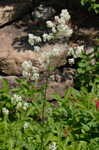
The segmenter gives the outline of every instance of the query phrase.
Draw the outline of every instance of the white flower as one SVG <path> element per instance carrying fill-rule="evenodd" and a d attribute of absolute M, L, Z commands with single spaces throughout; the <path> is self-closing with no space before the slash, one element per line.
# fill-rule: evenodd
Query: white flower
<path fill-rule="evenodd" d="M 66 10 L 68 9 L 63 9 L 61 12 L 60 17 L 63 17 L 67 23 L 70 19 L 70 16 L 68 11 Z"/>
<path fill-rule="evenodd" d="M 57 150 L 56 142 L 53 142 L 53 143 L 49 145 L 49 150 Z"/>
<path fill-rule="evenodd" d="M 65 21 L 64 17 L 62 17 L 59 19 L 59 23 L 62 24 L 66 24 L 66 19 Z"/>
<path fill-rule="evenodd" d="M 31 46 L 35 45 L 34 44 L 34 35 L 32 34 L 28 34 L 28 41 Z"/>
<path fill-rule="evenodd" d="M 68 59 L 69 64 L 71 64 L 71 65 L 75 63 L 75 59 L 73 58 L 69 58 L 71 59 Z"/>
<path fill-rule="evenodd" d="M 57 31 L 55 27 L 52 27 L 52 32 L 54 33 L 58 32 Z"/>
<path fill-rule="evenodd" d="M 23 110 L 28 110 L 26 109 L 30 106 L 29 105 L 26 101 L 23 105 Z"/>
<path fill-rule="evenodd" d="M 66 25 L 62 24 L 60 24 L 57 26 L 57 30 L 60 32 L 66 30 Z"/>
<path fill-rule="evenodd" d="M 25 78 L 30 78 L 31 74 L 31 73 L 23 70 L 22 72 L 22 76 Z"/>
<path fill-rule="evenodd" d="M 39 52 L 40 48 L 39 46 L 34 46 L 34 51 Z"/>
<path fill-rule="evenodd" d="M 16 109 L 18 109 L 22 108 L 22 102 L 18 102 L 17 106 L 16 104 Z"/>
<path fill-rule="evenodd" d="M 40 37 L 38 36 L 33 35 L 35 34 L 28 34 L 28 42 L 31 43 L 29 44 L 33 46 L 35 43 L 38 43 L 42 41 Z"/>
<path fill-rule="evenodd" d="M 47 39 L 49 41 L 53 39 L 54 37 L 52 33 L 49 33 Z"/>
<path fill-rule="evenodd" d="M 27 129 L 29 127 L 29 123 L 27 122 L 25 122 L 24 125 L 24 129 Z"/>
<path fill-rule="evenodd" d="M 35 36 L 34 40 L 35 38 L 35 42 L 39 43 L 40 42 L 42 41 L 40 37 L 39 36 Z"/>
<path fill-rule="evenodd" d="M 54 18 L 57 23 L 61 22 L 60 21 L 60 20 L 59 16 L 55 16 Z"/>
<path fill-rule="evenodd" d="M 75 57 L 79 57 L 80 56 L 83 51 L 84 53 L 84 45 L 79 46 L 75 47 L 75 52 L 76 50 L 75 54 Z"/>
<path fill-rule="evenodd" d="M 72 55 L 75 59 L 76 58 L 80 56 L 83 51 L 84 53 L 84 45 L 80 45 L 82 46 L 69 47 L 68 46 L 69 51 L 68 49 L 68 55 Z"/>
<path fill-rule="evenodd" d="M 31 76 L 31 80 L 36 81 L 39 79 L 39 74 L 38 73 L 34 73 L 32 77 Z"/>
<path fill-rule="evenodd" d="M 55 25 L 52 21 L 48 21 L 46 22 L 47 26 L 47 27 L 51 28 L 55 26 Z"/>
<path fill-rule="evenodd" d="M 37 67 L 33 66 L 32 67 L 32 73 L 38 73 L 39 71 L 39 69 Z"/>
<path fill-rule="evenodd" d="M 14 94 L 11 99 L 11 101 L 14 105 L 15 104 L 19 102 L 22 102 L 22 97 L 16 94 Z"/>
<path fill-rule="evenodd" d="M 22 69 L 25 71 L 29 71 L 32 67 L 32 62 L 30 61 L 24 61 L 22 64 Z"/>
<path fill-rule="evenodd" d="M 41 36 L 43 37 L 43 41 L 46 42 L 48 38 L 48 34 L 46 33 L 45 33 Z"/>
<path fill-rule="evenodd" d="M 8 115 L 9 114 L 9 110 L 8 109 L 4 107 L 3 109 L 2 107 L 2 111 L 4 115 Z"/>
<path fill-rule="evenodd" d="M 32 67 L 32 62 L 30 61 L 25 61 L 22 65 L 22 70 L 23 68 L 22 74 L 25 78 L 33 80 L 38 80 L 39 76 L 39 69 L 37 67 L 33 66 Z M 28 62 L 29 62 L 29 63 L 28 64 Z M 25 65 L 26 65 L 26 66 L 25 67 Z"/>
<path fill-rule="evenodd" d="M 50 34 L 44 33 L 42 37 L 43 37 L 43 41 L 46 42 L 48 40 L 49 41 L 54 38 L 53 33 L 48 33 Z"/>
<path fill-rule="evenodd" d="M 29 39 L 33 39 L 34 35 L 30 33 L 31 34 L 28 34 Z"/>
<path fill-rule="evenodd" d="M 69 56 L 73 55 L 74 57 L 74 51 L 73 47 L 68 47 L 68 56 Z"/>
<path fill-rule="evenodd" d="M 58 32 L 56 34 L 57 38 L 70 37 L 73 32 L 71 28 L 68 26 L 63 24 L 59 24 L 57 27 Z"/>
<path fill-rule="evenodd" d="M 64 36 L 65 37 L 70 37 L 72 35 L 73 31 L 72 29 L 68 28 L 69 29 L 65 31 Z"/>

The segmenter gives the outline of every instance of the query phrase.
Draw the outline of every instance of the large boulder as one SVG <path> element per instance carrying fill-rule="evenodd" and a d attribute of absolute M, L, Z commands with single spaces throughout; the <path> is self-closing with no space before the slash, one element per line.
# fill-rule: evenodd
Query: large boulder
<path fill-rule="evenodd" d="M 0 26 L 4 26 L 3 25 L 12 21 L 16 19 L 18 19 L 22 17 L 22 15 L 26 14 L 27 13 L 31 10 L 33 9 L 32 1 L 30 0 L 23 0 L 25 1 L 21 0 L 1 0 L 0 3 Z"/>
<path fill-rule="evenodd" d="M 22 71 L 21 69 L 21 65 L 24 61 L 29 60 L 31 60 L 33 63 L 33 65 L 39 67 L 40 71 L 42 71 L 46 70 L 47 65 L 48 61 L 48 55 L 49 55 L 54 52 L 53 49 L 56 48 L 60 49 L 60 54 L 57 56 L 52 57 L 50 65 L 56 67 L 57 67 L 61 66 L 65 64 L 67 60 L 66 59 L 68 50 L 67 45 L 67 44 L 58 43 L 54 44 L 46 44 L 43 46 L 41 48 L 40 52 L 35 52 L 31 49 L 30 51 L 30 48 L 27 48 L 28 43 L 25 46 L 25 51 L 24 49 L 20 43 L 20 42 L 16 44 L 16 47 L 14 43 L 14 42 L 16 39 L 17 38 L 23 37 L 25 36 L 27 38 L 27 33 L 22 31 L 23 30 L 25 30 L 21 27 L 22 28 L 15 28 L 14 24 L 9 26 L 4 27 L 6 28 L 0 29 L 0 72 L 4 73 L 8 75 L 21 75 Z M 27 39 L 22 43 L 25 43 L 26 44 Z M 19 49 L 18 50 L 18 45 L 21 48 Z"/>
<path fill-rule="evenodd" d="M 11 75 L 21 75 L 22 71 L 21 70 L 21 64 L 25 61 L 31 60 L 34 66 L 38 67 L 41 72 L 46 71 L 47 67 L 47 62 L 48 56 L 47 58 L 47 53 L 49 53 L 49 51 L 52 51 L 53 54 L 53 48 L 57 48 L 57 47 L 63 50 L 61 51 L 59 56 L 52 57 L 51 60 L 50 66 L 53 67 L 59 67 L 65 64 L 66 64 L 66 56 L 67 50 L 65 46 L 61 44 L 56 44 L 54 45 L 46 45 L 43 47 L 42 47 L 40 52 L 39 53 L 30 51 L 31 50 L 28 50 L 24 52 L 19 52 L 15 50 L 13 52 L 13 48 L 11 49 L 7 49 L 4 51 L 0 52 L 0 71 L 1 71 L 6 74 Z"/>

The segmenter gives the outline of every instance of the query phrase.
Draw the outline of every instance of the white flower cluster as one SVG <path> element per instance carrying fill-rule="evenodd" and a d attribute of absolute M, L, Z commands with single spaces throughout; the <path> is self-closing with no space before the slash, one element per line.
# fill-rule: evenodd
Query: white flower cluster
<path fill-rule="evenodd" d="M 22 73 L 23 77 L 24 77 L 29 80 L 37 81 L 39 78 L 39 72 L 38 68 L 33 66 L 31 61 L 24 61 L 22 64 Z"/>
<path fill-rule="evenodd" d="M 2 112 L 4 115 L 8 115 L 9 114 L 9 110 L 8 109 L 4 107 L 3 109 L 2 107 Z"/>
<path fill-rule="evenodd" d="M 35 36 L 35 35 L 30 33 L 29 35 L 28 33 L 28 41 L 31 46 L 34 46 L 34 51 L 38 52 L 40 50 L 40 46 L 36 46 L 35 44 L 36 44 L 42 41 L 42 40 L 39 36 Z"/>
<path fill-rule="evenodd" d="M 20 96 L 16 94 L 14 94 L 11 99 L 12 104 L 16 105 L 16 108 L 17 110 L 21 108 L 24 110 L 27 110 L 29 106 L 29 103 L 23 101 L 21 96 Z"/>
<path fill-rule="evenodd" d="M 72 56 L 73 57 L 68 59 L 68 63 L 71 65 L 75 64 L 75 59 L 79 57 L 80 57 L 80 56 L 84 51 L 85 53 L 85 50 L 84 45 L 80 45 L 82 46 L 76 46 L 72 47 L 68 46 L 68 56 Z"/>
<path fill-rule="evenodd" d="M 35 34 L 28 34 L 29 38 L 28 39 L 28 43 L 29 41 L 30 45 L 35 45 L 33 44 L 38 43 L 42 41 L 40 37 L 38 36 L 33 35 Z"/>
<path fill-rule="evenodd" d="M 55 57 L 59 56 L 62 52 L 63 49 L 60 48 L 56 46 L 54 46 L 51 50 L 47 51 L 43 51 L 45 52 L 41 53 L 41 56 L 39 60 L 39 61 L 42 66 L 42 68 L 46 68 L 44 69 L 48 68 L 49 65 L 50 67 L 51 60 L 54 56 Z"/>
<path fill-rule="evenodd" d="M 54 23 L 51 21 L 47 21 L 46 23 L 48 28 L 51 28 L 53 35 L 54 38 L 55 36 L 55 39 L 66 38 L 70 37 L 73 32 L 73 30 L 69 27 L 68 23 L 70 19 L 70 16 L 68 11 L 66 10 L 68 9 L 63 9 L 61 12 L 60 16 L 55 16 L 55 20 Z"/>
<path fill-rule="evenodd" d="M 68 55 L 71 55 L 75 58 L 79 57 L 84 51 L 84 45 L 80 45 L 82 46 L 69 47 L 68 48 Z"/>
<path fill-rule="evenodd" d="M 57 150 L 56 142 L 54 142 L 49 145 L 49 150 Z"/>
<path fill-rule="evenodd" d="M 25 102 L 20 102 L 16 105 L 16 109 L 19 110 L 21 108 L 26 111 L 28 108 L 29 107 L 29 103 Z"/>
<path fill-rule="evenodd" d="M 48 33 L 50 34 L 44 33 L 42 36 L 44 42 L 49 41 L 53 39 L 54 39 L 54 37 L 53 33 Z"/>
<path fill-rule="evenodd" d="M 71 17 L 70 16 L 69 11 L 68 13 L 67 9 L 63 9 L 61 12 L 60 16 L 56 16 L 55 15 L 54 20 L 53 22 L 49 20 L 50 21 L 46 21 L 47 27 L 51 29 L 51 32 L 49 33 L 44 33 L 42 36 L 42 38 L 38 36 L 36 36 L 33 34 L 29 34 L 28 37 L 28 41 L 30 44 L 30 45 L 34 46 L 34 51 L 38 51 L 37 52 L 41 49 L 39 48 L 41 47 L 37 46 L 34 45 L 40 42 L 44 42 L 56 39 L 67 38 L 68 38 L 72 35 L 73 31 L 69 26 L 68 23 Z"/>

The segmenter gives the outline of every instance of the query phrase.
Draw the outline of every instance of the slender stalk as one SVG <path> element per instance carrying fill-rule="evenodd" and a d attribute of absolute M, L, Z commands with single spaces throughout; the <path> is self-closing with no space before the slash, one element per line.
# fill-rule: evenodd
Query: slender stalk
<path fill-rule="evenodd" d="M 46 100 L 47 100 L 46 95 L 47 91 L 48 81 L 49 72 L 48 72 L 45 77 L 45 84 L 42 94 L 43 98 L 41 99 L 43 99 L 42 110 L 42 127 L 44 132 L 43 132 L 42 131 L 41 140 L 41 150 L 44 150 L 44 137 L 45 131 L 44 131 L 45 119 L 45 114 Z"/>

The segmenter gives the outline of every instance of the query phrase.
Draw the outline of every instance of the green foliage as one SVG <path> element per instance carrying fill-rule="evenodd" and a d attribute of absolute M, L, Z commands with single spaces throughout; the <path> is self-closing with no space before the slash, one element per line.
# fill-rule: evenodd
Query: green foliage
<path fill-rule="evenodd" d="M 89 6 L 89 10 L 93 9 L 96 13 L 99 13 L 99 4 L 98 0 L 81 0 L 81 4 L 83 5 L 88 4 Z"/>
<path fill-rule="evenodd" d="M 86 88 L 82 88 L 81 91 L 76 90 L 72 88 L 66 91 L 64 99 L 57 95 L 52 95 L 57 105 L 46 100 L 45 94 L 46 86 L 44 86 L 39 89 L 33 86 L 34 84 L 28 81 L 21 79 L 23 80 L 18 80 L 19 87 L 12 89 L 12 90 L 8 88 L 8 83 L 4 80 L 4 86 L 0 90 L 0 150 L 49 150 L 49 145 L 54 142 L 56 145 L 57 150 L 94 150 L 92 149 L 99 150 L 99 111 L 96 107 L 96 102 L 99 98 L 99 93 L 97 96 L 97 92 L 93 90 L 93 92 L 87 92 Z M 15 101 L 15 99 L 12 99 L 14 93 L 22 97 L 23 101 Z M 24 109 L 24 103 L 28 103 L 27 109 Z M 21 102 L 23 106 L 17 107 L 20 102 Z M 3 108 L 7 109 L 9 113 L 5 112 Z"/>
<path fill-rule="evenodd" d="M 83 53 L 80 57 L 80 61 L 77 64 L 77 72 L 75 82 L 76 82 L 76 86 L 77 88 L 84 87 L 85 87 L 89 90 L 87 91 L 91 91 L 94 86 L 96 88 L 93 90 L 97 90 L 98 92 L 99 88 L 99 47 L 97 47 L 94 49 L 95 50 L 87 54 Z"/>

